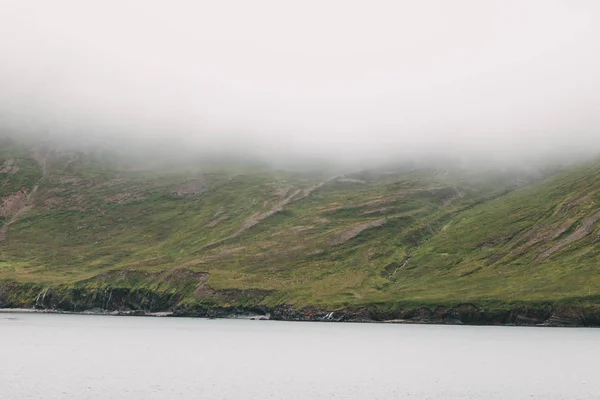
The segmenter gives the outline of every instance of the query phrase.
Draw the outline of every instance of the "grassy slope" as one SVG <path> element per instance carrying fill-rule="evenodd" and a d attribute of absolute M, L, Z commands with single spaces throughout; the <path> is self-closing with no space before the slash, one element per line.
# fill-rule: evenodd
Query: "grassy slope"
<path fill-rule="evenodd" d="M 567 300 L 579 297 L 598 296 L 600 289 L 600 255 L 598 242 L 600 231 L 596 223 L 600 206 L 600 165 L 596 164 L 569 171 L 533 186 L 522 189 L 464 212 L 449 224 L 425 246 L 416 251 L 410 267 L 403 271 L 402 279 L 419 284 L 406 289 L 403 293 L 412 298 L 451 299 L 517 301 Z M 422 289 L 428 294 L 420 293 Z"/>
<path fill-rule="evenodd" d="M 0 279 L 48 284 L 89 285 L 107 284 L 178 291 L 191 303 L 207 300 L 220 303 L 246 301 L 273 304 L 288 303 L 334 307 L 371 304 L 452 304 L 464 302 L 570 301 L 574 298 L 599 295 L 597 229 L 592 217 L 600 207 L 600 167 L 593 164 L 507 194 L 517 177 L 509 174 L 465 174 L 457 169 L 425 169 L 404 167 L 346 175 L 343 179 L 265 170 L 261 168 L 236 170 L 208 166 L 172 169 L 162 173 L 121 168 L 116 161 L 78 154 L 50 154 L 45 177 L 30 150 L 6 143 L 0 151 L 0 164 L 13 157 L 22 168 L 15 174 L 0 174 L 0 195 L 4 198 L 22 186 L 30 190 L 39 180 L 39 189 L 32 201 L 33 207 L 10 226 L 8 240 L 0 244 Z M 259 289 L 265 295 L 255 296 L 247 289 Z M 544 251 L 562 245 L 549 255 Z"/>

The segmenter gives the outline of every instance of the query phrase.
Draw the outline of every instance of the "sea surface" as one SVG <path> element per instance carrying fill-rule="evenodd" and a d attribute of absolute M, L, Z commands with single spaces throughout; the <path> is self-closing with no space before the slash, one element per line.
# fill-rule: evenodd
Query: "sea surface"
<path fill-rule="evenodd" d="M 284 322 L 266 321 L 30 314 L 0 314 L 0 399 L 14 400 L 29 399 L 144 399 L 489 399 L 600 399 L 600 329 L 492 327 Z"/>

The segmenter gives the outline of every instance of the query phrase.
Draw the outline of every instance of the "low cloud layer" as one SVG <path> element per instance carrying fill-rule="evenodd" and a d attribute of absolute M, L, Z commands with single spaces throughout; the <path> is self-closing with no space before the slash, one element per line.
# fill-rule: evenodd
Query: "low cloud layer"
<path fill-rule="evenodd" d="M 387 158 L 404 155 L 449 153 L 497 159 L 531 159 L 558 153 L 581 157 L 600 152 L 600 2 L 596 0 L 535 0 L 313 1 L 292 2 L 255 0 L 193 1 L 26 1 L 2 1 L 0 20 L 0 122 L 3 130 L 19 133 L 43 133 L 78 141 L 92 139 L 107 143 L 163 143 L 172 141 L 201 149 L 251 151 L 261 155 L 308 155 L 342 160 Z"/>

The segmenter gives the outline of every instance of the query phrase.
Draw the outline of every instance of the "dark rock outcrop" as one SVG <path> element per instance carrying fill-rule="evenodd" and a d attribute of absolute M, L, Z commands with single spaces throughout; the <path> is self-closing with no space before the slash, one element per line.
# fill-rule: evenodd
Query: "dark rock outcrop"
<path fill-rule="evenodd" d="M 180 293 L 174 290 L 156 291 L 150 289 L 104 286 L 100 287 L 74 286 L 45 287 L 38 284 L 21 284 L 10 281 L 0 282 L 0 308 L 25 308 L 63 312 L 109 313 L 127 315 L 152 315 L 156 313 L 167 313 L 174 316 L 189 317 L 267 319 L 286 321 L 361 322 L 491 325 L 600 327 L 600 307 L 584 306 L 559 306 L 547 304 L 515 305 L 503 305 L 482 307 L 474 304 L 460 304 L 455 306 L 417 307 L 397 308 L 385 311 L 375 306 L 329 310 L 317 307 L 307 307 L 299 308 L 289 304 L 285 304 L 269 307 L 260 304 L 252 305 L 252 301 L 260 302 L 266 294 L 262 291 L 228 291 L 221 296 L 234 303 L 239 295 L 242 302 L 228 306 L 206 300 L 194 303 L 186 303 Z"/>

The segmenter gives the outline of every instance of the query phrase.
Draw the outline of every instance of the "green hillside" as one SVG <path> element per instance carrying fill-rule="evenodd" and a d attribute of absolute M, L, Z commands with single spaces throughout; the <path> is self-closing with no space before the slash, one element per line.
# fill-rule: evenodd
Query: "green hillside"
<path fill-rule="evenodd" d="M 592 164 L 542 176 L 513 171 L 468 170 L 457 166 L 420 166 L 402 162 L 379 169 L 318 174 L 280 171 L 258 166 L 228 165 L 199 161 L 152 168 L 152 159 L 145 166 L 126 164 L 117 157 L 98 153 L 63 152 L 47 146 L 26 146 L 10 141 L 0 142 L 0 283 L 0 305 L 74 308 L 90 292 L 94 297 L 117 290 L 140 294 L 140 307 L 168 308 L 144 304 L 144 292 L 172 307 L 273 307 L 286 304 L 298 309 L 343 310 L 373 307 L 379 310 L 473 304 L 479 307 L 564 306 L 595 307 L 600 304 L 599 241 L 600 235 L 600 165 Z M 100 304 L 107 309 L 119 307 L 104 297 Z"/>

